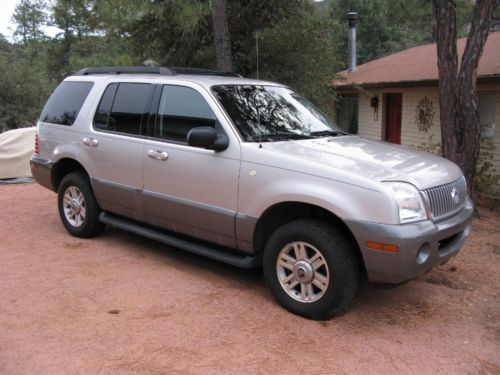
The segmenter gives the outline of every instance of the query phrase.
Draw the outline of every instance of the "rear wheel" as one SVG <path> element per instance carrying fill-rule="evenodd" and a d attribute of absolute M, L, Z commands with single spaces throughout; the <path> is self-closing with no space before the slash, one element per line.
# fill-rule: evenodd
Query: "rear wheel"
<path fill-rule="evenodd" d="M 266 246 L 264 256 L 264 272 L 266 281 L 279 304 L 291 312 L 309 318 L 321 320 L 330 318 L 346 309 L 353 297 L 357 288 L 359 272 L 354 252 L 351 245 L 337 229 L 330 225 L 321 221 L 312 219 L 306 219 L 288 223 L 277 229 L 270 238 Z"/>
<path fill-rule="evenodd" d="M 95 236 L 105 227 L 99 220 L 100 210 L 87 177 L 83 172 L 73 172 L 64 177 L 58 189 L 58 207 L 62 223 L 70 234 L 76 237 L 86 238 Z"/>

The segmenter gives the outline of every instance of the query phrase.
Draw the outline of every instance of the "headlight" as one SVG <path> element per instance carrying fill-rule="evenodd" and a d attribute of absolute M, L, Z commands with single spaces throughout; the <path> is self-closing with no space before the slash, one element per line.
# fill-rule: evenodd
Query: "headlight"
<path fill-rule="evenodd" d="M 400 223 L 406 223 L 424 220 L 428 218 L 424 203 L 420 193 L 414 186 L 408 183 L 398 182 L 386 182 L 385 185 L 388 190 L 394 198 L 397 203 Z"/>

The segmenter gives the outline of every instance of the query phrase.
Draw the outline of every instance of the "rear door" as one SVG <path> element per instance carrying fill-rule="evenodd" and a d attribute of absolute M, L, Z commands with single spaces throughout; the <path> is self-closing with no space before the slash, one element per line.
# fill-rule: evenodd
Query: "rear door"
<path fill-rule="evenodd" d="M 141 200 L 140 191 L 142 187 L 142 150 L 149 109 L 154 90 L 154 85 L 147 83 L 125 82 L 116 82 L 108 84 L 98 105 L 93 121 L 90 132 L 84 135 L 82 141 L 84 145 L 83 149 L 93 166 L 92 181 L 96 197 L 102 209 L 138 220 L 142 219 Z"/>
<path fill-rule="evenodd" d="M 192 127 L 205 126 L 214 126 L 220 135 L 229 135 L 220 124 L 221 114 L 209 94 L 202 88 L 186 84 L 167 84 L 160 87 L 156 95 L 158 109 L 156 119 L 144 143 L 142 155 L 143 167 L 143 204 L 146 221 L 154 225 L 226 246 L 235 247 L 235 230 L 234 225 L 237 208 L 237 198 L 240 161 L 239 143 L 232 141 L 226 150 L 219 152 L 187 145 L 187 134 Z"/>

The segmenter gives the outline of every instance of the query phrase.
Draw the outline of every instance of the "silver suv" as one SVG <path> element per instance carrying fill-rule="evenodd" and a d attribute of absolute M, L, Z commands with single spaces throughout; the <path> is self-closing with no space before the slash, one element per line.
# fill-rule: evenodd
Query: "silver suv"
<path fill-rule="evenodd" d="M 327 319 L 344 310 L 352 300 L 361 276 L 366 275 L 371 282 L 397 284 L 415 277 L 446 261 L 458 251 L 468 236 L 473 208 L 467 194 L 465 179 L 456 164 L 442 158 L 391 144 L 372 141 L 344 133 L 305 98 L 283 85 L 244 78 L 234 74 L 188 69 L 123 67 L 119 68 L 87 68 L 64 80 L 50 97 L 39 119 L 35 153 L 30 163 L 37 183 L 57 192 L 60 218 L 70 234 L 79 237 L 93 237 L 107 224 L 136 233 L 191 252 L 244 268 L 263 266 L 266 281 L 277 301 L 291 312 L 314 319 Z"/>

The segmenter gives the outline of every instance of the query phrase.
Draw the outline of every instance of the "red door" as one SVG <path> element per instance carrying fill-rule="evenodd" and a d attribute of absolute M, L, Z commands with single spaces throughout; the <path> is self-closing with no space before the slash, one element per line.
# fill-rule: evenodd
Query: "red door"
<path fill-rule="evenodd" d="M 386 103 L 385 108 L 386 111 L 385 116 L 385 141 L 397 144 L 401 144 L 401 129 L 402 107 L 402 94 L 400 93 L 385 94 Z"/>

